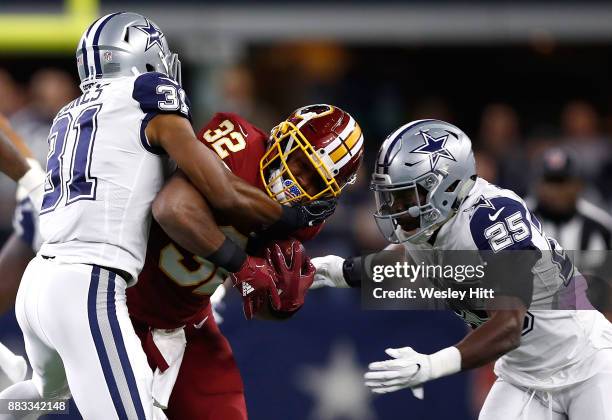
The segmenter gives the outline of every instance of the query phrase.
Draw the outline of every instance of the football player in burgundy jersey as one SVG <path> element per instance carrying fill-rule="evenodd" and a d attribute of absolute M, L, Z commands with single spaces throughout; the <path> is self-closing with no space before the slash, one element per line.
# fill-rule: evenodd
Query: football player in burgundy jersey
<path fill-rule="evenodd" d="M 251 220 L 225 220 L 222 214 L 211 215 L 205 201 L 187 180 L 179 174 L 170 179 L 156 200 L 154 211 L 157 222 L 152 226 L 145 265 L 137 285 L 128 289 L 128 306 L 133 323 L 156 374 L 172 368 L 166 357 L 158 350 L 159 331 L 183 329 L 187 342 L 173 390 L 166 404 L 167 395 L 154 395 L 170 419 L 192 418 L 233 420 L 247 418 L 241 379 L 228 342 L 221 334 L 211 314 L 210 296 L 226 279 L 227 271 L 196 255 L 208 255 L 211 241 L 208 223 L 218 224 L 226 236 L 245 249 L 250 238 Z M 283 204 L 298 203 L 339 196 L 344 187 L 353 182 L 363 154 L 363 138 L 360 127 L 349 114 L 336 107 L 328 105 L 314 105 L 298 109 L 285 121 L 274 128 L 270 136 L 234 113 L 219 113 L 199 132 L 198 138 L 219 155 L 232 173 L 269 194 Z M 307 281 L 296 294 L 282 293 L 282 303 L 275 312 L 292 312 L 297 310 L 312 279 L 297 267 L 291 267 L 292 281 Z M 270 297 L 264 294 L 261 300 L 250 301 L 248 286 L 234 282 L 245 298 L 245 313 L 249 319 L 265 306 Z M 292 232 L 276 232 L 273 237 L 307 240 L 318 234 L 322 224 Z M 293 257 L 301 258 L 303 250 L 293 248 Z"/>

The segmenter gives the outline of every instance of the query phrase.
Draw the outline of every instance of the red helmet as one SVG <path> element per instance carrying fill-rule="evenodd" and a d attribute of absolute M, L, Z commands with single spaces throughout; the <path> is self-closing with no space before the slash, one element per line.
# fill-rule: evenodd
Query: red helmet
<path fill-rule="evenodd" d="M 314 200 L 323 197 L 337 197 L 345 186 L 354 182 L 356 178 L 356 173 L 362 160 L 364 148 L 362 131 L 356 121 L 346 112 L 335 106 L 323 104 L 304 106 L 295 111 L 284 121 L 272 129 L 268 150 L 260 161 L 260 172 L 265 189 L 271 197 L 282 203 Z M 288 163 L 293 155 L 304 156 L 316 172 L 317 184 L 316 192 L 307 192 L 307 188 L 299 182 L 292 172 Z"/>

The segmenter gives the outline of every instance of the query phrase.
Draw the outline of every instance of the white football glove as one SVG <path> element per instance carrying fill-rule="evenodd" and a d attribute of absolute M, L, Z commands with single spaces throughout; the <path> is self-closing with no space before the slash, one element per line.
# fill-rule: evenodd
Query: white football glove
<path fill-rule="evenodd" d="M 332 255 L 328 255 L 328 256 L 312 258 L 311 261 L 315 267 L 316 271 L 313 282 L 309 289 L 317 289 L 323 287 L 348 288 L 349 286 L 343 276 L 343 264 L 346 259 Z"/>
<path fill-rule="evenodd" d="M 372 392 L 379 394 L 387 393 L 410 387 L 416 398 L 423 399 L 423 393 L 422 384 L 430 380 L 456 373 L 461 370 L 461 355 L 457 347 L 449 347 L 430 355 L 421 354 L 409 347 L 395 349 L 385 349 L 386 353 L 394 359 L 370 363 L 368 372 L 364 376 L 366 386 L 370 387 Z"/>
<path fill-rule="evenodd" d="M 27 158 L 30 168 L 23 177 L 19 179 L 16 194 L 16 199 L 18 203 L 28 197 L 36 210 L 40 211 L 42 204 L 44 194 L 44 190 L 43 183 L 44 185 L 46 175 L 38 161 L 32 158 Z"/>

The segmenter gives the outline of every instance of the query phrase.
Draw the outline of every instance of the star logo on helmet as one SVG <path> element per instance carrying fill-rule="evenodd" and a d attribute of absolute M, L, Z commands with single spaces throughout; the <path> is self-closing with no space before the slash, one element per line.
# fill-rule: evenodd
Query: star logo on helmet
<path fill-rule="evenodd" d="M 452 154 L 445 146 L 449 136 L 448 134 L 435 138 L 426 132 L 422 131 L 420 133 L 424 139 L 425 143 L 412 150 L 411 153 L 424 154 L 429 156 L 430 163 L 432 172 L 434 170 L 440 158 L 445 158 L 451 160 L 456 161 L 455 157 Z"/>
<path fill-rule="evenodd" d="M 146 51 L 155 45 L 158 45 L 161 50 L 163 50 L 163 46 L 161 41 L 165 35 L 151 22 L 145 17 L 146 25 L 135 25 L 134 27 L 139 30 L 143 32 L 147 35 L 147 44 L 145 50 Z"/>

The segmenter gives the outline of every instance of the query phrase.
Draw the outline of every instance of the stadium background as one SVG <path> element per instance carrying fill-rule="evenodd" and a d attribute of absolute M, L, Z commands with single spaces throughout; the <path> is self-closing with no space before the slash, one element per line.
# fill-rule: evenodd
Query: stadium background
<path fill-rule="evenodd" d="M 424 117 L 440 118 L 457 124 L 474 140 L 480 175 L 526 196 L 532 193 L 538 173 L 538 158 L 549 146 L 569 146 L 584 164 L 585 195 L 610 210 L 612 111 L 610 96 L 612 89 L 612 5 L 605 1 L 514 2 L 388 1 L 333 1 L 308 3 L 293 1 L 162 1 L 4 0 L 0 5 L 0 112 L 6 114 L 42 160 L 46 154 L 46 134 L 57 109 L 78 94 L 74 48 L 83 29 L 97 16 L 117 10 L 137 11 L 150 17 L 159 25 L 182 60 L 184 83 L 193 105 L 195 127 L 199 127 L 217 111 L 235 111 L 267 130 L 300 105 L 319 102 L 333 103 L 350 112 L 364 128 L 367 159 L 358 183 L 351 187 L 320 238 L 307 246 L 312 255 L 336 254 L 346 256 L 379 248 L 383 244 L 371 216 L 372 202 L 366 184 L 376 149 L 387 134 L 407 121 Z M 223 330 L 232 343 L 245 383 L 250 418 L 272 420 L 331 419 L 473 419 L 486 393 L 487 371 L 457 375 L 427 384 L 425 401 L 415 400 L 408 391 L 373 398 L 360 383 L 368 362 L 382 358 L 385 347 L 410 345 L 425 353 L 457 342 L 466 332 L 462 322 L 450 313 L 361 311 L 358 292 L 343 290 L 312 291 L 304 309 L 288 323 L 245 322 L 238 297 L 231 292 L 223 310 Z M 5 175 L 0 175 L 0 244 L 10 232 L 14 187 Z M 0 318 L 0 341 L 23 353 L 21 334 L 11 313 Z"/>

